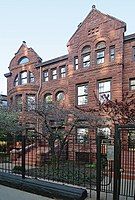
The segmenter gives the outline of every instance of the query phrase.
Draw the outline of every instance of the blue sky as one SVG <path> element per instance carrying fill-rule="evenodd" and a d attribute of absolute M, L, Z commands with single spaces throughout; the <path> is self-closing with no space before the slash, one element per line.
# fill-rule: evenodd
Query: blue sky
<path fill-rule="evenodd" d="M 27 42 L 28 47 L 32 47 L 39 55 L 44 61 L 62 55 L 67 54 L 67 50 L 66 45 L 68 41 L 77 28 L 77 26 L 87 15 L 90 11 L 93 4 L 95 4 L 97 9 L 104 13 L 111 15 L 120 19 L 127 23 L 127 30 L 126 34 L 130 34 L 135 32 L 135 25 L 134 21 L 135 17 L 135 0 L 130 0 L 126 1 L 122 0 L 22 0 L 0 0 L 0 93 L 6 94 L 6 78 L 2 75 L 8 72 L 8 67 L 10 61 L 21 45 L 23 40 Z"/>

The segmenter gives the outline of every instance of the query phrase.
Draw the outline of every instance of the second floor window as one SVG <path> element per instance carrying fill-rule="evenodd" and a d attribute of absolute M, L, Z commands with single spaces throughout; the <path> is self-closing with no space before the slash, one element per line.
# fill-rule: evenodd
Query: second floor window
<path fill-rule="evenodd" d="M 110 99 L 111 97 L 111 81 L 109 80 L 104 80 L 106 81 L 102 80 L 104 81 L 99 81 L 98 83 L 98 87 L 99 99 L 102 103 L 103 102 L 107 99 L 105 98 Z"/>
<path fill-rule="evenodd" d="M 135 90 L 135 78 L 133 78 L 129 80 L 130 88 L 130 90 Z"/>
<path fill-rule="evenodd" d="M 34 80 L 34 76 L 32 72 L 29 72 L 29 83 L 34 83 L 35 79 Z"/>
<path fill-rule="evenodd" d="M 56 69 L 52 69 L 52 80 L 56 80 L 57 78 L 57 69 L 55 68 Z"/>
<path fill-rule="evenodd" d="M 61 66 L 60 69 L 60 76 L 61 78 L 66 77 L 66 66 Z"/>
<path fill-rule="evenodd" d="M 84 105 L 88 103 L 88 84 L 80 84 L 82 85 L 77 85 L 77 105 Z"/>
<path fill-rule="evenodd" d="M 43 72 L 43 81 L 46 82 L 49 80 L 48 71 L 48 70 L 44 71 Z"/>
<path fill-rule="evenodd" d="M 27 111 L 34 110 L 35 110 L 36 103 L 35 100 L 35 95 L 33 94 L 27 94 L 26 98 L 27 102 Z"/>

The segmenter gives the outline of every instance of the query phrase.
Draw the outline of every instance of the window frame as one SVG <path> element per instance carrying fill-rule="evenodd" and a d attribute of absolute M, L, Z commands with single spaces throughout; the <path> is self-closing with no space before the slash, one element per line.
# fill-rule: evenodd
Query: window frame
<path fill-rule="evenodd" d="M 50 93 L 46 93 L 44 96 L 44 100 L 43 100 L 45 104 L 51 104 L 53 100 L 53 95 Z M 52 100 L 46 101 L 47 96 L 48 98 L 50 95 L 51 99 Z"/>
<path fill-rule="evenodd" d="M 80 126 L 76 128 L 76 143 L 79 144 L 83 144 L 88 143 L 89 133 L 89 128 L 88 127 L 84 127 Z M 85 130 L 85 134 L 79 133 L 78 130 L 80 129 L 84 129 Z M 80 138 L 78 138 L 79 135 Z M 84 137 L 85 135 L 86 137 L 87 138 Z"/>
<path fill-rule="evenodd" d="M 26 110 L 28 111 L 35 110 L 36 106 L 36 94 L 26 94 Z M 31 102 L 33 102 L 29 100 L 31 99 L 27 99 L 30 97 L 34 97 L 34 103 L 32 106 Z"/>
<path fill-rule="evenodd" d="M 111 100 L 111 85 L 112 79 L 111 78 L 109 79 L 105 79 L 96 81 L 98 82 L 98 98 L 101 103 L 103 103 L 105 100 L 103 97 L 101 101 L 100 97 L 101 99 L 101 95 L 108 94 L 109 92 L 109 98 L 107 99 Z M 108 81 L 110 84 L 110 90 L 107 90 L 103 92 L 100 92 L 99 89 L 100 89 L 99 84 L 103 83 L 107 83 Z M 105 87 L 104 85 L 103 87 Z"/>
<path fill-rule="evenodd" d="M 53 68 L 52 70 L 51 68 L 51 74 L 52 80 L 57 80 L 58 79 L 57 68 Z M 57 71 L 54 73 L 52 72 Z M 54 79 L 54 77 L 55 77 L 55 78 Z"/>
<path fill-rule="evenodd" d="M 43 73 L 43 82 L 48 82 L 49 80 L 49 71 L 48 70 L 44 70 Z M 47 74 L 47 76 L 44 75 Z"/>
<path fill-rule="evenodd" d="M 78 56 L 75 56 L 74 59 L 74 70 L 78 70 L 79 68 L 79 61 Z M 76 61 L 77 61 L 77 62 L 76 63 Z"/>
<path fill-rule="evenodd" d="M 129 81 L 129 87 L 130 91 L 134 91 L 135 89 L 135 84 L 131 84 L 131 81 L 135 81 L 135 78 L 130 78 Z M 131 88 L 134 87 L 134 89 Z"/>
<path fill-rule="evenodd" d="M 88 83 L 83 83 L 81 84 L 77 84 L 76 87 L 76 102 L 77 106 L 83 106 L 88 105 Z M 78 92 L 78 88 L 80 87 L 84 87 L 82 86 L 87 86 L 87 93 L 82 95 L 79 95 Z M 79 103 L 79 97 L 83 97 L 81 98 L 86 97 L 87 101 L 86 103 L 80 104 Z"/>
<path fill-rule="evenodd" d="M 60 78 L 65 78 L 66 76 L 66 65 L 61 66 L 59 67 L 60 71 Z M 63 73 L 62 70 L 62 69 L 64 69 Z"/>
<path fill-rule="evenodd" d="M 23 108 L 23 103 L 22 94 L 17 94 L 15 97 L 16 107 L 16 111 L 21 112 L 22 112 Z"/>
<path fill-rule="evenodd" d="M 132 49 L 132 53 L 133 61 L 135 61 L 135 46 L 133 46 Z"/>
<path fill-rule="evenodd" d="M 82 54 L 82 67 L 85 68 L 86 68 L 90 67 L 91 63 L 90 65 L 90 59 L 91 61 L 90 57 L 90 53 L 91 52 Z M 84 60 L 88 55 L 89 57 L 89 59 L 85 61 Z"/>
<path fill-rule="evenodd" d="M 106 42 L 105 41 L 101 41 L 97 43 L 96 46 L 96 64 L 99 65 L 104 63 L 105 61 L 105 56 Z M 102 56 L 101 52 L 102 53 L 104 54 Z M 98 54 L 101 54 L 101 55 L 98 56 Z"/>
<path fill-rule="evenodd" d="M 22 57 L 18 60 L 18 65 L 24 65 L 30 62 L 29 58 L 27 56 L 24 56 Z M 24 61 L 23 60 L 24 60 Z M 23 61 L 23 62 L 22 62 Z"/>
<path fill-rule="evenodd" d="M 56 94 L 55 98 L 57 102 L 59 102 L 64 101 L 65 97 L 65 93 L 62 91 L 58 91 Z M 59 95 L 62 94 L 63 95 L 63 99 L 58 99 L 58 95 Z"/>
<path fill-rule="evenodd" d="M 113 46 L 110 46 L 109 51 L 109 57 L 111 62 L 113 62 L 115 59 L 115 45 L 111 45 Z M 113 52 L 110 51 L 114 50 L 113 51 Z"/>

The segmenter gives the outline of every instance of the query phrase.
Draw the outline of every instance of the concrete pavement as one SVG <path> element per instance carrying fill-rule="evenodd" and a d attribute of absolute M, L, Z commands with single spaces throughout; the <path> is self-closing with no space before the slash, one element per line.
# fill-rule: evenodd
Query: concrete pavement
<path fill-rule="evenodd" d="M 44 196 L 37 195 L 30 193 L 22 191 L 8 187 L 1 185 L 0 186 L 0 200 L 52 200 L 51 198 L 43 197 Z"/>

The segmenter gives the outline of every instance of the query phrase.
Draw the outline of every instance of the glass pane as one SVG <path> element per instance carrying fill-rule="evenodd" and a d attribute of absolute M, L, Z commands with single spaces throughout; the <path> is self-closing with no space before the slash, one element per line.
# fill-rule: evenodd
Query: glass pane
<path fill-rule="evenodd" d="M 80 96 L 82 97 L 78 97 L 78 105 L 84 105 L 88 103 L 88 97 L 86 96 Z"/>
<path fill-rule="evenodd" d="M 27 78 L 23 79 L 21 79 L 21 84 L 24 85 L 22 84 L 27 84 Z"/>
<path fill-rule="evenodd" d="M 130 80 L 130 84 L 133 85 L 135 85 L 135 78 L 134 80 Z"/>
<path fill-rule="evenodd" d="M 97 52 L 97 58 L 103 58 L 104 56 L 104 51 L 99 51 L 101 52 Z"/>
<path fill-rule="evenodd" d="M 26 78 L 27 76 L 27 72 L 22 72 L 21 74 L 21 78 Z"/>
<path fill-rule="evenodd" d="M 90 55 L 87 55 L 83 56 L 83 62 L 89 61 L 90 59 Z"/>
<path fill-rule="evenodd" d="M 78 96 L 84 95 L 88 93 L 88 85 L 84 85 L 82 86 L 78 86 Z"/>
<path fill-rule="evenodd" d="M 24 64 L 29 62 L 29 59 L 26 57 L 24 57 L 20 59 L 19 64 Z"/>
<path fill-rule="evenodd" d="M 131 90 L 135 90 L 135 85 L 133 85 L 132 87 L 131 85 Z"/>
<path fill-rule="evenodd" d="M 27 95 L 27 108 L 28 110 L 32 110 L 35 109 L 35 95 Z"/>
<path fill-rule="evenodd" d="M 66 72 L 66 68 L 64 67 L 61 68 L 61 73 L 65 73 Z"/>
<path fill-rule="evenodd" d="M 110 81 L 105 81 L 107 82 L 100 82 L 99 85 L 99 93 L 110 91 Z"/>
<path fill-rule="evenodd" d="M 48 95 L 46 95 L 45 98 L 45 103 L 51 103 L 52 101 L 52 95 L 50 94 Z"/>
<path fill-rule="evenodd" d="M 77 142 L 79 143 L 83 143 L 87 141 L 88 137 L 88 128 L 78 128 L 77 131 Z"/>
<path fill-rule="evenodd" d="M 57 101 L 61 101 L 64 100 L 65 94 L 64 96 L 64 92 L 59 92 L 61 93 L 58 93 L 56 97 Z"/>

